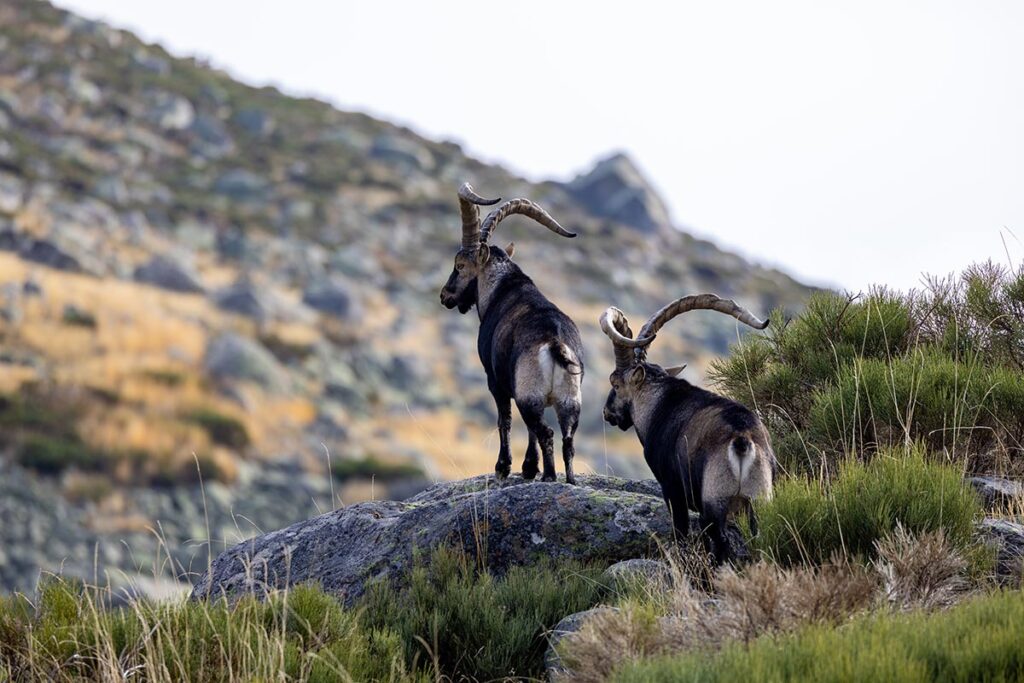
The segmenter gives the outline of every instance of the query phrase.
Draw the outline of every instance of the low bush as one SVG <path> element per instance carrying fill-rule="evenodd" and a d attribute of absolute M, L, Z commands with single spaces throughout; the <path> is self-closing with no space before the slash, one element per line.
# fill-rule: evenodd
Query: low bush
<path fill-rule="evenodd" d="M 247 429 L 242 421 L 236 418 L 208 408 L 201 408 L 193 411 L 187 415 L 187 419 L 203 428 L 213 442 L 237 450 L 242 450 L 250 444 L 250 437 Z"/>
<path fill-rule="evenodd" d="M 66 305 L 63 311 L 62 320 L 65 324 L 73 326 L 84 327 L 90 329 L 95 329 L 98 323 L 95 315 L 90 312 L 72 305 Z"/>
<path fill-rule="evenodd" d="M 755 502 L 761 533 L 751 541 L 753 548 L 785 566 L 806 561 L 821 563 L 837 552 L 868 558 L 874 558 L 877 543 L 899 527 L 914 535 L 942 529 L 953 548 L 964 549 L 971 545 L 974 521 L 982 514 L 976 494 L 964 482 L 961 467 L 928 459 L 922 447 L 884 450 L 868 463 L 852 458 L 843 461 L 834 480 L 824 482 L 800 477 L 786 478 L 778 482 L 772 499 Z"/>
<path fill-rule="evenodd" d="M 453 552 L 435 552 L 430 563 L 414 570 L 409 587 L 399 591 L 382 584 L 373 587 L 362 604 L 369 625 L 396 632 L 404 643 L 407 664 L 430 665 L 434 672 L 454 680 L 470 679 L 489 680 L 511 677 L 540 677 L 543 673 L 543 656 L 547 646 L 546 632 L 566 616 L 595 606 L 608 592 L 599 580 L 601 570 L 570 563 L 529 568 L 514 568 L 500 579 L 478 570 L 463 556 Z"/>
<path fill-rule="evenodd" d="M 333 460 L 331 464 L 331 470 L 334 477 L 341 481 L 352 479 L 373 479 L 386 482 L 406 478 L 424 477 L 424 472 L 419 466 L 411 462 L 397 463 L 384 461 L 375 456 L 371 455 L 362 458 L 340 459 Z"/>
<path fill-rule="evenodd" d="M 0 395 L 0 431 L 9 434 L 15 432 L 35 432 L 53 435 L 69 435 L 73 433 L 72 426 L 81 411 L 79 406 L 49 390 L 37 385 L 30 384 L 25 386 L 16 394 Z"/>
<path fill-rule="evenodd" d="M 39 434 L 31 434 L 24 438 L 16 452 L 16 461 L 22 466 L 44 474 L 56 474 L 72 467 L 84 470 L 97 470 L 102 468 L 106 461 L 106 457 L 90 448 L 77 439 L 58 436 L 47 436 Z"/>
<path fill-rule="evenodd" d="M 735 643 L 714 654 L 703 652 L 630 662 L 613 678 L 619 682 L 696 681 L 707 683 L 715 681 L 890 681 L 897 683 L 936 681 L 1007 681 L 1024 679 L 1024 650 L 1021 646 L 1021 634 L 1024 629 L 1024 592 L 1007 592 L 981 597 L 944 612 L 903 614 L 883 613 L 860 619 L 842 627 L 812 626 L 791 635 L 761 638 L 748 645 Z"/>

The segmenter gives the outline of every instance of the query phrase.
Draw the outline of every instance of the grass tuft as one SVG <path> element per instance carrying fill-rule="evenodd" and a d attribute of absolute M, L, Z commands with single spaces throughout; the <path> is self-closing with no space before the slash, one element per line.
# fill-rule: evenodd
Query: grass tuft
<path fill-rule="evenodd" d="M 981 597 L 945 612 L 904 614 L 884 613 L 862 618 L 839 629 L 815 624 L 790 635 L 760 638 L 751 644 L 733 644 L 712 655 L 705 652 L 627 662 L 612 679 L 621 682 L 696 681 L 711 683 L 717 681 L 889 681 L 900 683 L 938 681 L 1021 680 L 1024 676 L 1024 649 L 1019 638 L 1024 625 L 1024 592 L 1007 592 Z"/>

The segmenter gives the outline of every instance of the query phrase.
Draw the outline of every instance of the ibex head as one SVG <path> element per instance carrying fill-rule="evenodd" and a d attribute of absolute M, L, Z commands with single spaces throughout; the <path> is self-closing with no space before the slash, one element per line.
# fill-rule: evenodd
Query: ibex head
<path fill-rule="evenodd" d="M 489 239 L 497 225 L 509 215 L 521 214 L 533 219 L 559 235 L 572 238 L 577 235 L 564 229 L 541 207 L 528 199 L 512 199 L 491 211 L 481 224 L 478 206 L 489 206 L 498 203 L 501 198 L 489 199 L 477 195 L 468 183 L 463 183 L 458 192 L 462 222 L 462 244 L 455 256 L 453 271 L 439 294 L 441 302 L 449 310 L 457 307 L 460 313 L 467 313 L 477 302 L 477 278 L 494 256 L 510 258 L 515 250 L 511 242 L 504 251 L 491 249 Z"/>
<path fill-rule="evenodd" d="M 689 310 L 713 310 L 730 315 L 756 329 L 765 329 L 769 322 L 760 320 L 731 300 L 722 299 L 713 294 L 702 294 L 684 297 L 676 300 L 656 312 L 644 325 L 635 340 L 624 312 L 614 307 L 608 308 L 600 317 L 600 326 L 612 342 L 616 360 L 615 368 L 609 378 L 611 387 L 604 409 L 604 419 L 609 423 L 625 431 L 633 426 L 633 400 L 648 382 L 659 378 L 677 376 L 686 366 L 665 368 L 646 361 L 647 351 L 660 329 L 671 319 Z"/>

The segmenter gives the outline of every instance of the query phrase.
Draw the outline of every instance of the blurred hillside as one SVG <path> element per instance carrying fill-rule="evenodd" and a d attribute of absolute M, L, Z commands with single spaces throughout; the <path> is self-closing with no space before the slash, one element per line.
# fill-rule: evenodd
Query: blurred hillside
<path fill-rule="evenodd" d="M 178 58 L 132 35 L 31 0 L 9 0 L 0 6 L 0 464 L 1 590 L 31 585 L 35 569 L 72 557 L 71 569 L 91 569 L 95 543 L 102 546 L 101 564 L 129 569 L 143 563 L 110 540 L 130 535 L 147 548 L 156 524 L 174 542 L 206 537 L 197 481 L 202 472 L 213 539 L 284 525 L 334 502 L 407 495 L 428 480 L 489 472 L 495 457 L 494 410 L 475 351 L 476 318 L 444 311 L 436 299 L 460 240 L 455 188 L 467 179 L 483 194 L 532 197 L 581 237 L 564 241 L 519 218 L 503 224 L 495 241 L 516 240 L 516 259 L 549 296 L 579 322 L 588 352 L 579 469 L 644 474 L 634 437 L 603 431 L 600 415 L 612 354 L 595 320 L 612 302 L 639 320 L 673 297 L 702 290 L 733 297 L 756 312 L 799 307 L 810 290 L 778 271 L 762 268 L 672 227 L 665 206 L 629 158 L 615 154 L 568 182 L 532 183 L 467 156 L 457 144 L 427 140 L 404 128 L 318 102 L 240 83 L 198 60 Z M 733 321 L 698 313 L 661 335 L 655 359 L 690 363 L 693 378 L 738 334 Z M 514 428 L 516 467 L 525 444 L 525 429 Z M 194 557 L 172 558 L 186 567 Z"/>

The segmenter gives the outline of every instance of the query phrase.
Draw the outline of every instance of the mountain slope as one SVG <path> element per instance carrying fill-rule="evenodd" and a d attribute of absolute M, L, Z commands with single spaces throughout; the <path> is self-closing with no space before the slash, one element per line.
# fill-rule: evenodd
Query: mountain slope
<path fill-rule="evenodd" d="M 569 183 L 533 183 L 469 157 L 454 143 L 432 141 L 384 121 L 241 83 L 197 60 L 178 58 L 129 34 L 32 0 L 13 0 L 0 6 L 0 398 L 6 456 L 53 478 L 102 528 L 136 528 L 154 517 L 131 484 L 188 484 L 200 467 L 205 477 L 247 484 L 265 460 L 298 462 L 298 471 L 323 472 L 325 451 L 346 464 L 338 470 L 344 501 L 399 492 L 396 484 L 366 481 L 359 473 L 407 472 L 409 460 L 429 477 L 454 477 L 489 471 L 496 451 L 492 406 L 475 352 L 476 319 L 442 310 L 436 299 L 460 240 L 455 188 L 467 179 L 484 194 L 533 197 L 581 237 L 567 242 L 518 218 L 503 224 L 496 239 L 517 241 L 517 261 L 581 326 L 588 355 L 580 457 L 597 470 L 644 471 L 633 437 L 604 435 L 600 414 L 612 354 L 595 321 L 603 308 L 614 303 L 639 319 L 674 297 L 700 290 L 733 296 L 756 311 L 798 306 L 809 290 L 778 271 L 761 268 L 671 227 L 661 201 L 626 157 L 614 157 Z M 736 333 L 732 322 L 697 314 L 664 332 L 653 355 L 668 362 L 689 361 L 698 372 L 710 354 L 722 352 Z M 517 425 L 515 450 L 521 454 L 526 436 Z M 292 520 L 263 518 L 255 521 L 264 528 Z"/>

